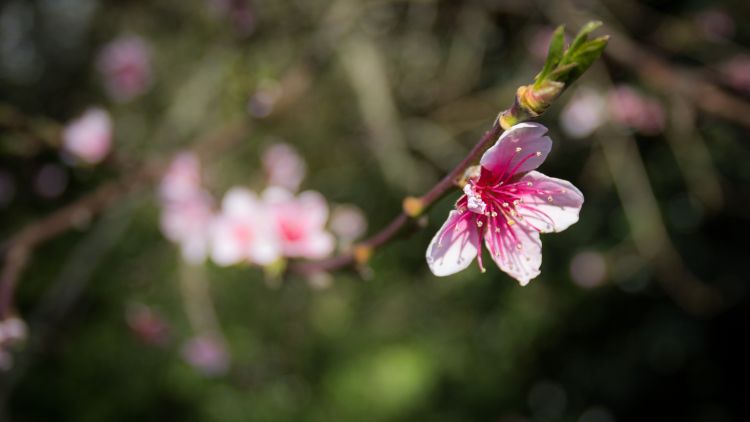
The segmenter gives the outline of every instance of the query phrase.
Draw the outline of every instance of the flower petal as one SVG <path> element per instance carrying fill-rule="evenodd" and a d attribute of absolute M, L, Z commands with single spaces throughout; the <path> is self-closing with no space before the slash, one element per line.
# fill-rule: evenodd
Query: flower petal
<path fill-rule="evenodd" d="M 527 285 L 529 281 L 539 275 L 542 258 L 541 247 L 542 247 L 539 232 L 527 229 L 517 224 L 505 227 L 499 234 L 488 229 L 485 233 L 485 241 L 492 258 L 501 270 L 517 280 L 523 286 Z"/>
<path fill-rule="evenodd" d="M 547 128 L 537 123 L 519 123 L 503 133 L 495 144 L 485 152 L 480 161 L 481 166 L 490 171 L 493 177 L 507 179 L 515 174 L 527 172 L 536 168 L 543 163 L 551 149 L 552 143 L 551 139 L 543 135 L 547 132 Z"/>
<path fill-rule="evenodd" d="M 433 239 L 427 249 L 426 258 L 429 268 L 435 276 L 447 276 L 460 271 L 468 267 L 477 255 L 480 241 L 478 228 L 474 225 L 475 219 L 473 213 L 460 213 L 454 210 L 450 212 L 449 217 Z"/>
<path fill-rule="evenodd" d="M 580 210 L 584 201 L 583 194 L 573 185 L 567 181 L 550 177 L 536 171 L 532 171 L 522 177 L 520 181 L 530 183 L 532 186 L 524 186 L 524 190 L 530 188 L 522 197 L 522 202 L 518 205 L 517 210 L 522 219 L 521 221 L 543 233 L 562 231 L 578 221 Z"/>
<path fill-rule="evenodd" d="M 246 217 L 250 216 L 254 217 L 259 211 L 260 207 L 257 196 L 254 192 L 242 187 L 234 187 L 226 192 L 222 201 L 222 210 L 227 216 Z"/>

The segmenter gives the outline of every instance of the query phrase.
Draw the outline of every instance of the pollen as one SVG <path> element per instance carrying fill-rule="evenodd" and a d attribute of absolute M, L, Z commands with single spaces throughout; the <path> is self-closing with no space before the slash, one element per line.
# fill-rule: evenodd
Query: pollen
<path fill-rule="evenodd" d="M 527 185 L 529 187 L 533 186 L 533 183 L 531 182 L 527 182 L 526 186 Z"/>
<path fill-rule="evenodd" d="M 536 154 L 537 157 L 541 156 L 543 154 L 539 151 L 537 151 Z"/>
<path fill-rule="evenodd" d="M 521 152 L 522 148 L 520 147 L 516 147 L 515 150 L 516 153 Z"/>
<path fill-rule="evenodd" d="M 547 201 L 551 203 L 552 201 L 553 203 L 553 198 L 552 196 L 548 196 L 547 199 Z"/>
<path fill-rule="evenodd" d="M 477 221 L 477 223 L 476 223 L 478 227 L 482 227 L 483 226 L 483 222 L 481 221 Z"/>
<path fill-rule="evenodd" d="M 511 226 L 515 224 L 516 224 L 514 220 L 508 219 L 507 222 L 508 225 Z"/>

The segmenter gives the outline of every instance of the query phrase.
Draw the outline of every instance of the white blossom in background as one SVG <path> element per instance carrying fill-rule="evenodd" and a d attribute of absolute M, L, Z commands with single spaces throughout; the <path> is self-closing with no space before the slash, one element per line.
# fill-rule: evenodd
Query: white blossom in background
<path fill-rule="evenodd" d="M 306 174 L 306 165 L 304 160 L 291 145 L 284 143 L 277 143 L 268 147 L 262 154 L 262 162 L 268 184 L 272 186 L 282 187 L 291 191 L 296 191 L 299 187 Z"/>
<path fill-rule="evenodd" d="M 719 70 L 722 75 L 723 79 L 728 85 L 737 90 L 750 95 L 750 55 L 744 54 L 738 54 L 719 65 Z"/>
<path fill-rule="evenodd" d="M 101 108 L 97 107 L 93 107 L 86 110 L 81 116 L 67 124 L 62 133 L 62 146 L 64 153 L 74 161 L 81 161 L 92 165 L 101 162 L 109 153 L 112 147 L 112 121 L 108 112 Z"/>
<path fill-rule="evenodd" d="M 159 186 L 159 194 L 162 205 L 162 211 L 160 221 L 160 226 L 165 237 L 179 245 L 183 257 L 187 262 L 195 264 L 203 262 L 208 254 L 210 230 L 214 220 L 213 199 L 209 193 L 202 188 L 201 181 L 201 173 L 200 164 L 197 157 L 191 153 L 180 153 L 174 159 L 164 174 Z"/>
<path fill-rule="evenodd" d="M 560 120 L 561 128 L 570 138 L 580 139 L 588 137 L 597 129 L 606 122 L 607 116 L 607 103 L 604 97 L 600 93 L 593 89 L 589 88 L 580 88 L 561 111 Z"/>
<path fill-rule="evenodd" d="M 8 349 L 13 346 L 24 341 L 27 338 L 28 332 L 27 326 L 23 320 L 17 317 L 12 316 L 0 322 L 0 371 L 5 371 L 11 369 L 13 364 L 13 357 Z"/>
<path fill-rule="evenodd" d="M 280 187 L 270 187 L 263 194 L 263 201 L 266 207 L 283 255 L 287 257 L 315 259 L 323 258 L 333 252 L 335 245 L 334 237 L 324 229 L 328 218 L 328 206 L 324 198 L 319 192 L 307 191 L 296 197 L 290 192 Z"/>
<path fill-rule="evenodd" d="M 125 36 L 112 41 L 102 49 L 97 58 L 97 67 L 102 77 L 105 88 L 112 99 L 118 102 L 126 102 L 144 93 L 150 88 L 152 76 L 151 63 L 151 52 L 145 41 L 138 36 Z"/>
<path fill-rule="evenodd" d="M 207 335 L 199 335 L 189 340 L 182 348 L 182 355 L 186 362 L 195 369 L 202 374 L 209 377 L 222 375 L 228 371 L 230 361 L 229 354 L 223 342 L 219 339 L 213 336 Z"/>
<path fill-rule="evenodd" d="M 605 257 L 599 252 L 595 251 L 583 251 L 576 254 L 570 262 L 570 274 L 572 279 L 575 284 L 582 288 L 593 288 L 601 285 L 605 282 L 607 275 L 607 265 Z"/>
<path fill-rule="evenodd" d="M 225 266 L 246 263 L 261 265 L 269 265 L 280 258 L 280 248 L 277 235 L 274 230 L 273 221 L 266 208 L 253 191 L 240 187 L 234 187 L 227 192 L 223 198 L 221 211 L 215 219 L 211 228 L 211 258 L 218 265 Z"/>
<path fill-rule="evenodd" d="M 367 231 L 367 221 L 361 209 L 353 205 L 339 205 L 334 207 L 331 216 L 329 226 L 334 235 L 337 236 L 342 247 L 347 247 L 355 240 L 361 237 Z"/>

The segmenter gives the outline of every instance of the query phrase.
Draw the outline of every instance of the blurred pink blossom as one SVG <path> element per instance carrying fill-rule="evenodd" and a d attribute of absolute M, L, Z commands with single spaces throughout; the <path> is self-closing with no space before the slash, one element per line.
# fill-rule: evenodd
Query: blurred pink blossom
<path fill-rule="evenodd" d="M 68 175 L 65 168 L 55 163 L 47 163 L 41 167 L 34 180 L 34 191 L 41 197 L 49 200 L 57 198 L 63 194 L 68 185 Z"/>
<path fill-rule="evenodd" d="M 544 126 L 534 123 L 521 123 L 512 127 L 501 135 L 496 144 L 485 152 L 480 161 L 480 173 L 465 184 L 464 195 L 456 202 L 456 210 L 451 211 L 445 223 L 434 237 L 427 250 L 426 259 L 430 269 L 436 276 L 447 276 L 467 268 L 475 258 L 483 272 L 482 253 L 482 242 L 486 246 L 498 267 L 524 285 L 539 274 L 542 257 L 540 233 L 560 232 L 577 222 L 583 199 L 581 192 L 569 182 L 549 177 L 534 170 L 546 159 L 552 145 L 551 139 L 543 135 L 548 131 Z"/>
<path fill-rule="evenodd" d="M 335 244 L 333 236 L 325 230 L 325 225 L 328 218 L 328 206 L 322 195 L 313 191 L 306 191 L 296 197 L 290 192 L 280 187 L 270 187 L 263 193 L 263 201 L 267 207 L 280 244 L 282 255 L 289 257 L 299 257 L 313 259 L 325 257 L 333 251 Z"/>
<path fill-rule="evenodd" d="M 0 346 L 20 343 L 26 339 L 28 331 L 26 324 L 23 320 L 17 317 L 10 317 L 0 322 Z"/>
<path fill-rule="evenodd" d="M 267 265 L 272 263 L 280 257 L 280 251 L 277 237 L 269 214 L 264 205 L 253 192 L 241 187 L 234 187 L 227 192 L 223 198 L 221 212 L 214 221 L 211 230 L 211 258 L 217 265 L 226 266 L 246 262 L 261 265 Z"/>
<path fill-rule="evenodd" d="M 100 162 L 107 156 L 112 146 L 112 121 L 108 112 L 102 108 L 94 107 L 87 110 L 78 118 L 67 124 L 62 133 L 62 144 L 64 152 L 73 159 L 82 161 L 89 164 L 95 164 Z"/>
<path fill-rule="evenodd" d="M 744 54 L 740 54 L 733 57 L 720 65 L 719 69 L 727 84 L 733 88 L 748 94 L 750 94 L 750 56 Z"/>
<path fill-rule="evenodd" d="M 610 116 L 616 122 L 648 135 L 655 135 L 661 133 L 665 126 L 666 117 L 664 109 L 661 104 L 657 99 L 645 96 L 631 87 L 626 85 L 619 85 L 609 92 L 607 100 Z"/>
<path fill-rule="evenodd" d="M 23 320 L 17 317 L 12 316 L 0 322 L 0 371 L 6 371 L 12 368 L 13 364 L 13 357 L 9 349 L 22 342 L 27 338 L 28 332 L 27 326 Z"/>
<path fill-rule="evenodd" d="M 306 165 L 304 160 L 293 147 L 285 143 L 275 143 L 267 148 L 263 153 L 262 158 L 263 167 L 266 174 L 267 180 L 269 185 L 285 188 L 291 191 L 296 191 L 304 178 L 306 173 Z"/>
<path fill-rule="evenodd" d="M 726 11 L 719 8 L 711 8 L 703 11 L 697 14 L 694 19 L 695 23 L 706 38 L 713 41 L 721 41 L 730 38 L 734 35 L 736 28 L 734 19 Z"/>
<path fill-rule="evenodd" d="M 151 54 L 149 48 L 144 40 L 136 36 L 127 36 L 116 39 L 105 46 L 99 54 L 97 60 L 97 67 L 103 79 L 106 90 L 112 99 L 118 102 L 126 102 L 144 93 L 151 87 Z"/>
<path fill-rule="evenodd" d="M 580 88 L 562 110 L 561 115 L 561 128 L 569 137 L 579 139 L 588 137 L 606 121 L 606 102 L 604 97 L 598 92 L 589 88 Z"/>
<path fill-rule="evenodd" d="M 600 252 L 594 251 L 584 251 L 576 254 L 571 261 L 570 266 L 570 274 L 574 283 L 580 287 L 585 288 L 593 288 L 603 284 L 607 275 L 607 266 L 605 258 Z"/>
<path fill-rule="evenodd" d="M 148 306 L 141 304 L 133 304 L 128 307 L 126 314 L 126 321 L 131 331 L 138 339 L 147 344 L 152 345 L 162 346 L 167 343 L 169 335 L 169 325 L 160 314 Z"/>
<path fill-rule="evenodd" d="M 353 205 L 339 205 L 333 208 L 329 225 L 331 230 L 339 239 L 343 246 L 346 246 L 364 234 L 367 229 L 367 221 L 361 209 Z"/>
<path fill-rule="evenodd" d="M 162 202 L 161 229 L 164 235 L 170 240 L 179 244 L 183 257 L 187 262 L 196 264 L 204 261 L 208 253 L 210 230 L 214 219 L 213 200 L 210 194 L 201 187 L 200 163 L 193 153 L 179 153 L 172 162 L 163 176 L 159 188 L 160 198 Z"/>
<path fill-rule="evenodd" d="M 202 192 L 201 181 L 201 170 L 200 163 L 197 156 L 191 152 L 183 152 L 176 155 L 162 177 L 159 187 L 160 198 L 164 201 L 168 202 L 183 201 L 201 193 Z"/>
<path fill-rule="evenodd" d="M 208 6 L 213 9 L 218 16 L 223 19 L 227 19 L 237 32 L 243 36 L 248 36 L 254 31 L 256 24 L 256 16 L 254 8 L 252 4 L 249 0 L 207 0 Z"/>
<path fill-rule="evenodd" d="M 229 355 L 222 341 L 214 336 L 206 335 L 202 335 L 191 338 L 182 348 L 182 355 L 186 362 L 198 371 L 205 376 L 217 376 L 226 373 L 229 367 L 230 361 Z"/>

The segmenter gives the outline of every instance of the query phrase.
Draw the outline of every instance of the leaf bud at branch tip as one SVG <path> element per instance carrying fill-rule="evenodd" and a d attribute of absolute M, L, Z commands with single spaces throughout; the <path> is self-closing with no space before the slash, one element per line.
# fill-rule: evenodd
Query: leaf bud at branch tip
<path fill-rule="evenodd" d="M 371 247 L 364 245 L 355 245 L 353 249 L 353 255 L 355 262 L 359 265 L 363 265 L 367 263 L 370 259 L 372 255 L 373 251 Z"/>
<path fill-rule="evenodd" d="M 416 197 L 408 196 L 403 200 L 402 207 L 405 214 L 412 218 L 415 218 L 422 214 L 424 210 L 424 203 L 422 199 Z"/>

